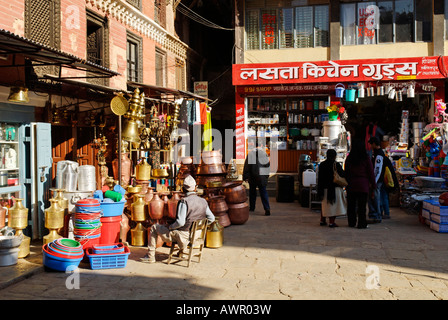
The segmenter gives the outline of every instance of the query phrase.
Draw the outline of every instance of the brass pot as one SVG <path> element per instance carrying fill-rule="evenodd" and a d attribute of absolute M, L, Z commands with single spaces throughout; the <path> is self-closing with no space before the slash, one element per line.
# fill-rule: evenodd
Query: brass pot
<path fill-rule="evenodd" d="M 219 222 L 215 220 L 215 221 L 210 224 L 207 229 L 206 238 L 206 246 L 210 248 L 218 248 L 222 246 L 223 244 L 223 228 L 219 223 Z"/>
<path fill-rule="evenodd" d="M 237 181 L 233 182 L 224 184 L 223 193 L 227 202 L 230 203 L 241 203 L 247 201 L 247 194 L 246 189 L 242 183 L 242 181 Z"/>
<path fill-rule="evenodd" d="M 164 178 L 168 177 L 169 174 L 168 173 L 166 169 L 152 169 L 152 174 L 153 178 Z"/>
<path fill-rule="evenodd" d="M 145 209 L 146 204 L 144 200 L 143 199 L 145 195 L 140 194 L 136 194 L 135 196 L 134 194 L 134 201 L 131 206 L 131 220 L 135 221 L 136 222 L 141 222 L 146 220 Z"/>
<path fill-rule="evenodd" d="M 146 229 L 142 224 L 143 223 L 139 222 L 134 229 L 131 230 L 131 242 L 132 246 L 144 246 L 147 238 L 146 234 L 147 230 Z"/>
<path fill-rule="evenodd" d="M 229 202 L 228 207 L 229 207 L 228 212 L 229 218 L 232 224 L 238 225 L 243 224 L 248 221 L 249 215 L 249 206 L 247 202 L 243 202 L 243 203 L 230 204 Z"/>
<path fill-rule="evenodd" d="M 136 179 L 139 180 L 144 180 L 146 181 L 150 179 L 151 177 L 151 166 L 147 163 L 146 158 L 147 157 L 143 157 L 143 159 L 141 163 L 136 166 Z"/>
<path fill-rule="evenodd" d="M 23 199 L 16 198 L 14 206 L 9 209 L 8 222 L 9 227 L 13 228 L 14 229 L 25 229 L 28 225 L 28 209 L 24 207 L 23 202 L 22 204 Z"/>
<path fill-rule="evenodd" d="M 64 214 L 65 210 L 61 207 L 59 205 L 59 200 L 58 200 L 54 198 L 50 199 L 51 206 L 45 210 L 45 227 L 48 229 L 59 229 L 63 227 L 64 225 Z"/>
<path fill-rule="evenodd" d="M 219 163 L 221 164 L 213 164 L 209 165 L 202 163 L 198 166 L 196 173 L 198 174 L 196 175 L 211 175 L 222 174 L 226 174 L 226 168 L 225 164 Z"/>
<path fill-rule="evenodd" d="M 127 187 L 127 192 L 130 193 L 134 194 L 137 193 L 141 192 L 142 187 L 143 186 L 139 185 L 134 186 L 136 187 L 130 186 Z"/>

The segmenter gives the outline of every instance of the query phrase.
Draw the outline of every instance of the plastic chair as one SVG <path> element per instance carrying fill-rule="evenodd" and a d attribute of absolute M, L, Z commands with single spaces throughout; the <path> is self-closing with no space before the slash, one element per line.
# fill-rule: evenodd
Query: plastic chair
<path fill-rule="evenodd" d="M 198 256 L 198 263 L 200 262 L 204 245 L 208 219 L 206 218 L 201 220 L 197 220 L 192 223 L 190 230 L 189 239 L 189 243 L 186 248 L 183 249 L 188 251 L 181 253 L 175 241 L 172 242 L 168 259 L 167 264 L 170 264 L 172 259 L 180 261 L 187 261 L 187 267 L 189 267 L 191 260 L 193 256 Z M 174 252 L 179 252 L 179 256 L 174 256 Z M 200 250 L 195 254 L 193 254 L 193 250 Z M 186 259 L 182 255 L 187 255 Z"/>

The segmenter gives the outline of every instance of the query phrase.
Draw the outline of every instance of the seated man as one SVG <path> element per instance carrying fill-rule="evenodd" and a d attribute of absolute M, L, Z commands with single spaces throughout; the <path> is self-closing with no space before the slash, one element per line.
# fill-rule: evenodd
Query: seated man
<path fill-rule="evenodd" d="M 157 223 L 151 226 L 148 236 L 148 254 L 144 257 L 140 258 L 140 261 L 144 262 L 153 263 L 156 261 L 155 256 L 157 237 L 160 236 L 164 242 L 176 242 L 179 247 L 181 255 L 183 249 L 187 247 L 189 240 L 189 231 L 193 221 L 200 220 L 207 218 L 209 223 L 211 223 L 216 219 L 210 209 L 206 200 L 198 196 L 196 192 L 196 183 L 193 177 L 188 176 L 184 179 L 183 190 L 186 195 L 183 199 L 180 200 L 177 209 L 176 220 L 171 225 L 167 226 L 157 224 Z"/>

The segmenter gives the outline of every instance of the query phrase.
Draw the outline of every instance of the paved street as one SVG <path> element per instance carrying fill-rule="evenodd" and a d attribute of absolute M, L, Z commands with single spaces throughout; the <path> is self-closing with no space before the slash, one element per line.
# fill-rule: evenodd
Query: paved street
<path fill-rule="evenodd" d="M 166 265 L 168 248 L 159 248 L 156 264 L 143 264 L 137 259 L 145 254 L 145 248 L 132 247 L 126 269 L 90 270 L 88 263 L 81 263 L 78 274 L 71 275 L 63 273 L 42 271 L 41 256 L 33 254 L 29 259 L 36 268 L 29 277 L 6 286 L 4 280 L 0 296 L 4 300 L 23 299 L 74 299 L 93 300 L 97 299 L 206 300 L 301 300 L 305 299 L 346 300 L 433 300 L 448 299 L 448 234 L 440 234 L 419 223 L 416 215 L 410 215 L 397 208 L 391 208 L 392 219 L 375 224 L 364 230 L 349 228 L 345 219 L 337 218 L 338 228 L 319 227 L 319 213 L 303 208 L 297 203 L 277 203 L 271 197 L 272 215 L 265 217 L 259 200 L 257 209 L 246 224 L 229 226 L 224 231 L 224 246 L 218 249 L 205 248 L 201 263 L 192 263 L 188 269 L 184 263 Z M 79 275 L 79 289 L 67 289 L 67 285 L 77 287 L 74 275 Z M 16 266 L 0 268 L 4 276 Z"/>

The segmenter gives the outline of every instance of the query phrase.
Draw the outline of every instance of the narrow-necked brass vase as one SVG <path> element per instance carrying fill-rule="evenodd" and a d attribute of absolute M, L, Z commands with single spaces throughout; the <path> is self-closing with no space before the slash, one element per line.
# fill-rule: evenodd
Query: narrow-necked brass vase
<path fill-rule="evenodd" d="M 141 222 L 138 222 L 135 228 L 131 230 L 131 245 L 134 246 L 145 246 L 147 237 L 146 235 L 147 231 L 145 227 L 143 226 Z"/>
<path fill-rule="evenodd" d="M 15 204 L 9 209 L 8 226 L 16 230 L 15 236 L 23 236 L 23 239 L 19 248 L 18 258 L 23 258 L 29 255 L 30 251 L 30 238 L 23 234 L 23 230 L 28 226 L 28 210 L 22 203 L 23 199 L 17 198 L 15 200 Z"/>
<path fill-rule="evenodd" d="M 49 231 L 48 235 L 44 236 L 43 240 L 43 244 L 47 244 L 53 241 L 62 237 L 62 236 L 57 233 L 58 229 L 61 229 L 64 225 L 64 214 L 65 210 L 59 206 L 59 200 L 52 198 L 50 200 L 51 206 L 45 210 L 45 226 Z"/>
<path fill-rule="evenodd" d="M 146 209 L 145 211 L 146 204 L 144 200 L 145 194 L 134 194 L 134 201 L 131 206 L 131 219 L 137 223 L 136 227 L 131 230 L 131 246 L 144 246 L 146 238 L 146 228 L 142 224 L 146 219 Z"/>

